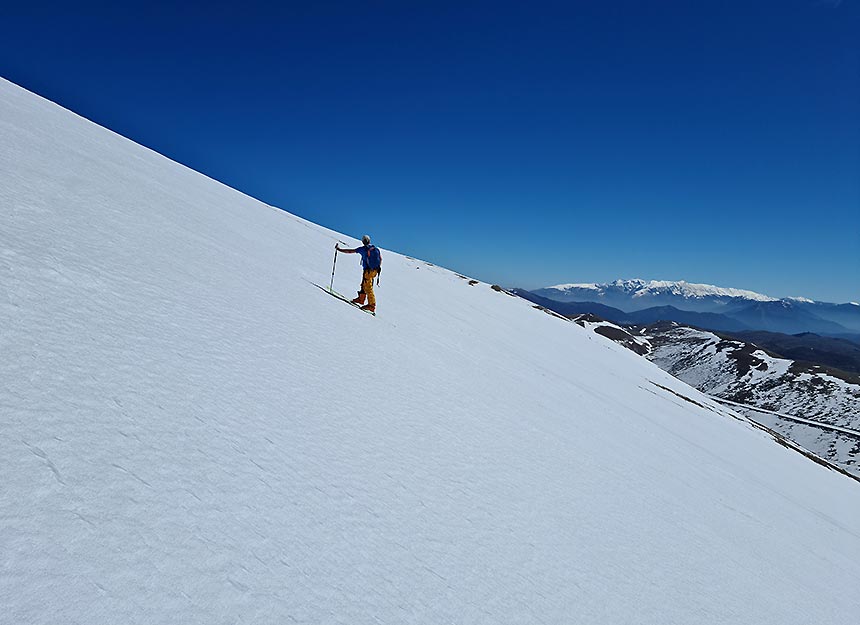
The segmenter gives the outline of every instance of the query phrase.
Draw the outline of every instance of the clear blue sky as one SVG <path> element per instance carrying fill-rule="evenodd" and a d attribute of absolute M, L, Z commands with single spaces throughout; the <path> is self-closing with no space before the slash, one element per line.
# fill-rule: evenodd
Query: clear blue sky
<path fill-rule="evenodd" d="M 623 277 L 678 279 L 758 290 L 776 296 L 801 295 L 829 301 L 860 301 L 860 2 L 856 0 L 739 0 L 515 2 L 397 2 L 176 3 L 182 7 L 160 7 L 158 3 L 36 3 L 32 6 L 5 6 L 0 27 L 0 70 L 3 76 L 147 146 L 267 202 L 356 237 L 368 231 L 381 246 L 417 256 L 491 282 L 530 288 L 563 282 L 602 281 Z"/>

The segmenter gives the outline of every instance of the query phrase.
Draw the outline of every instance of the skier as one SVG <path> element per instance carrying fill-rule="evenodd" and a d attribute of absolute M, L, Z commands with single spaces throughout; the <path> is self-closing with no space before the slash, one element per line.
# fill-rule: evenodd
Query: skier
<path fill-rule="evenodd" d="M 343 249 L 336 245 L 336 251 L 346 253 L 360 253 L 363 272 L 361 287 L 356 298 L 351 302 L 358 305 L 364 310 L 375 313 L 376 301 L 373 289 L 373 281 L 381 272 L 381 254 L 378 248 L 372 245 L 370 237 L 367 234 L 362 237 L 363 246 L 353 249 Z"/>

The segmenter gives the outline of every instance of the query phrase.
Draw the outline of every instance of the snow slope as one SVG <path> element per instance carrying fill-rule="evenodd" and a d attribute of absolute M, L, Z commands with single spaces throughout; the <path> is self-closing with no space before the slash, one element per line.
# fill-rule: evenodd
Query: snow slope
<path fill-rule="evenodd" d="M 336 234 L 261 203 L 117 136 L 7 82 L 0 81 L 0 469 L 0 615 L 8 623 L 635 623 L 854 623 L 860 606 L 860 490 L 857 483 L 809 461 L 622 347 L 480 283 L 473 286 L 453 273 L 386 250 L 377 317 L 366 315 L 312 286 L 328 282 Z M 359 280 L 354 256 L 339 261 L 336 289 L 348 293 Z"/>

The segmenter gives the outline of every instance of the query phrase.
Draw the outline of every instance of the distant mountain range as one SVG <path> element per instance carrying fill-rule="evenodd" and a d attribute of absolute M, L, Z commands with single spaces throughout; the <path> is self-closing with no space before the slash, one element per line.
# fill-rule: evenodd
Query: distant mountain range
<path fill-rule="evenodd" d="M 594 302 L 564 302 L 541 296 L 534 292 L 518 289 L 511 290 L 521 297 L 568 317 L 581 314 L 592 314 L 609 321 L 620 324 L 647 324 L 662 320 L 673 321 L 697 327 L 721 331 L 747 331 L 752 328 L 741 321 L 716 313 L 705 313 L 682 310 L 670 305 L 658 306 L 630 312 L 626 312 L 618 308 Z"/>
<path fill-rule="evenodd" d="M 750 291 L 702 284 L 689 283 L 685 281 L 648 281 L 640 279 L 618 280 L 602 284 L 590 283 L 557 285 L 535 290 L 536 294 L 560 301 L 592 301 L 606 304 L 629 312 L 645 308 L 664 305 L 676 305 L 682 301 L 686 303 L 683 308 L 700 312 L 722 312 L 726 306 L 742 301 L 779 301 L 778 299 Z"/>
<path fill-rule="evenodd" d="M 853 335 L 860 335 L 860 307 L 857 303 L 839 304 L 815 301 L 803 298 L 775 298 L 751 291 L 678 281 L 649 281 L 635 279 L 631 280 L 618 280 L 603 284 L 571 284 L 552 286 L 532 291 L 531 295 L 567 305 L 588 303 L 592 307 L 571 308 L 570 314 L 592 313 L 617 323 L 650 323 L 661 320 L 667 320 L 716 331 L 764 331 L 788 334 L 808 333 L 849 338 Z M 516 290 L 518 294 L 529 299 L 522 290 Z"/>
<path fill-rule="evenodd" d="M 752 314 L 747 318 L 748 324 L 731 317 L 715 313 L 703 313 L 681 310 L 672 306 L 659 306 L 632 312 L 625 312 L 620 309 L 593 302 L 561 302 L 537 295 L 533 292 L 513 288 L 514 293 L 545 308 L 570 318 L 581 315 L 593 315 L 603 320 L 626 326 L 638 326 L 654 324 L 661 321 L 668 321 L 696 328 L 718 332 L 726 338 L 750 342 L 788 359 L 818 364 L 860 374 L 860 334 L 851 334 L 826 336 L 810 332 L 802 332 L 793 334 L 749 329 L 755 326 L 757 318 Z M 780 304 L 780 301 L 766 303 Z"/>

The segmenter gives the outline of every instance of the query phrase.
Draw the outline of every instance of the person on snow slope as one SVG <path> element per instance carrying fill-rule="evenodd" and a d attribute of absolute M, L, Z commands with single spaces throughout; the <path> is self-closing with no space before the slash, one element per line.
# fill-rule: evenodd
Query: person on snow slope
<path fill-rule="evenodd" d="M 371 245 L 371 241 L 369 235 L 364 235 L 362 238 L 363 245 L 354 249 L 343 249 L 336 245 L 336 251 L 344 253 L 359 253 L 361 256 L 361 262 L 363 271 L 361 287 L 356 298 L 351 302 L 358 305 L 363 309 L 371 312 L 375 312 L 376 304 L 376 300 L 373 288 L 373 281 L 381 272 L 381 252 L 375 246 Z"/>

